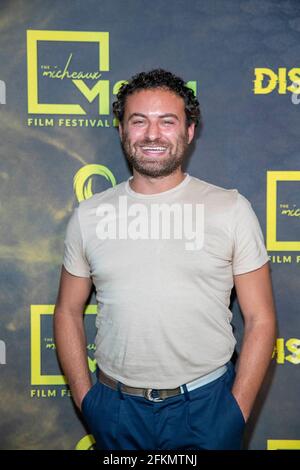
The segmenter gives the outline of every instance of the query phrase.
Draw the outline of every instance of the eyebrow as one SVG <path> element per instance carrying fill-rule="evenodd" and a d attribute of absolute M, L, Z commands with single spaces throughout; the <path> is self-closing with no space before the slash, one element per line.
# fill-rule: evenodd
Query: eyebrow
<path fill-rule="evenodd" d="M 171 117 L 177 119 L 175 120 L 179 121 L 179 119 L 177 115 L 173 113 L 166 113 L 161 115 L 160 115 L 157 117 L 162 118 Z M 135 112 L 130 115 L 128 119 L 129 120 L 135 117 L 142 117 L 146 119 L 147 119 L 147 116 L 142 113 L 137 113 Z"/>

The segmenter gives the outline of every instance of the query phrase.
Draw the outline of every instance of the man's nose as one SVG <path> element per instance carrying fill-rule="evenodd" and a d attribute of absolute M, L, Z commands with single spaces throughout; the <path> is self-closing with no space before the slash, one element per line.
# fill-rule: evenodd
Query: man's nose
<path fill-rule="evenodd" d="M 147 127 L 146 132 L 146 137 L 150 140 L 155 140 L 160 137 L 160 131 L 159 124 L 155 122 L 150 122 Z"/>

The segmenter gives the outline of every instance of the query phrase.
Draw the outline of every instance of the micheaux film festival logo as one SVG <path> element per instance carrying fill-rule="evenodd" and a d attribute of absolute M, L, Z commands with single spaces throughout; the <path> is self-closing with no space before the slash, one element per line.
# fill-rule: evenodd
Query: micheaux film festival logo
<path fill-rule="evenodd" d="M 113 124 L 107 119 L 110 113 L 110 83 L 107 77 L 109 70 L 109 32 L 101 32 L 61 31 L 27 30 L 27 66 L 28 88 L 28 114 L 33 115 L 45 115 L 49 117 L 28 117 L 28 125 L 40 127 L 48 126 L 85 127 L 109 127 Z M 115 95 L 123 82 L 119 82 L 114 85 L 113 91 Z M 87 114 L 92 114 L 97 119 L 88 119 Z M 68 117 L 53 118 L 52 115 L 63 115 Z"/>
<path fill-rule="evenodd" d="M 276 252 L 290 252 L 283 255 L 271 255 L 271 261 L 276 263 L 300 263 L 300 182 L 300 171 L 267 171 L 267 235 L 266 239 L 268 251 Z"/>
<path fill-rule="evenodd" d="M 30 315 L 31 335 L 31 398 L 52 398 L 70 396 L 70 392 L 67 386 L 67 382 L 59 367 L 56 354 L 56 348 L 53 336 L 53 316 L 55 305 L 31 305 Z M 90 305 L 86 307 L 84 314 L 87 333 L 87 360 L 89 368 L 93 374 L 96 370 L 96 363 L 93 357 L 93 353 L 95 348 L 92 338 L 94 337 L 94 324 L 97 307 L 96 305 Z"/>
<path fill-rule="evenodd" d="M 59 398 L 66 399 L 70 399 L 71 393 L 65 377 L 59 368 L 56 353 L 56 349 L 53 336 L 53 321 L 54 305 L 31 305 L 30 317 L 31 329 L 31 390 L 30 394 L 32 399 L 54 399 Z M 91 373 L 95 373 L 96 369 L 96 363 L 93 357 L 94 343 L 89 341 L 90 331 L 88 331 L 93 329 L 95 316 L 97 312 L 97 305 L 88 305 L 85 310 L 85 322 L 87 333 L 87 356 L 88 366 Z M 95 439 L 91 434 L 85 434 L 74 446 L 75 450 L 94 450 Z"/>

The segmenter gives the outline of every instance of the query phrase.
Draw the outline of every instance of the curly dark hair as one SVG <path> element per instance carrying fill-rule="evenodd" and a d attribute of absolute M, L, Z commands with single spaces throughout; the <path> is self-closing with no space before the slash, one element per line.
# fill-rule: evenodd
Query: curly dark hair
<path fill-rule="evenodd" d="M 142 72 L 133 76 L 129 81 L 122 84 L 117 95 L 117 100 L 112 105 L 114 114 L 122 124 L 123 121 L 125 104 L 127 96 L 130 95 L 139 90 L 159 88 L 169 90 L 182 97 L 185 103 L 185 110 L 187 121 L 187 126 L 190 126 L 194 122 L 197 127 L 201 121 L 201 116 L 199 103 L 192 90 L 186 86 L 184 81 L 180 77 L 176 76 L 170 72 L 162 69 L 155 69 L 148 72 Z"/>

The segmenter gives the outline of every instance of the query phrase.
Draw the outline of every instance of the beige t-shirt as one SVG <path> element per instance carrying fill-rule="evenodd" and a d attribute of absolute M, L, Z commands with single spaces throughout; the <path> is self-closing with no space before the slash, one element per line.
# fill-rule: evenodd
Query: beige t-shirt
<path fill-rule="evenodd" d="M 96 322 L 97 329 L 95 357 L 100 368 L 109 375 L 130 386 L 153 388 L 174 388 L 206 374 L 225 364 L 231 357 L 236 343 L 230 322 L 232 317 L 229 304 L 234 275 L 248 272 L 259 268 L 269 260 L 258 221 L 248 201 L 236 190 L 227 190 L 208 183 L 186 174 L 184 180 L 174 188 L 157 194 L 145 195 L 132 191 L 128 180 L 81 202 L 74 211 L 68 225 L 65 240 L 64 265 L 67 271 L 76 276 L 91 277 L 96 288 L 98 311 Z"/>

